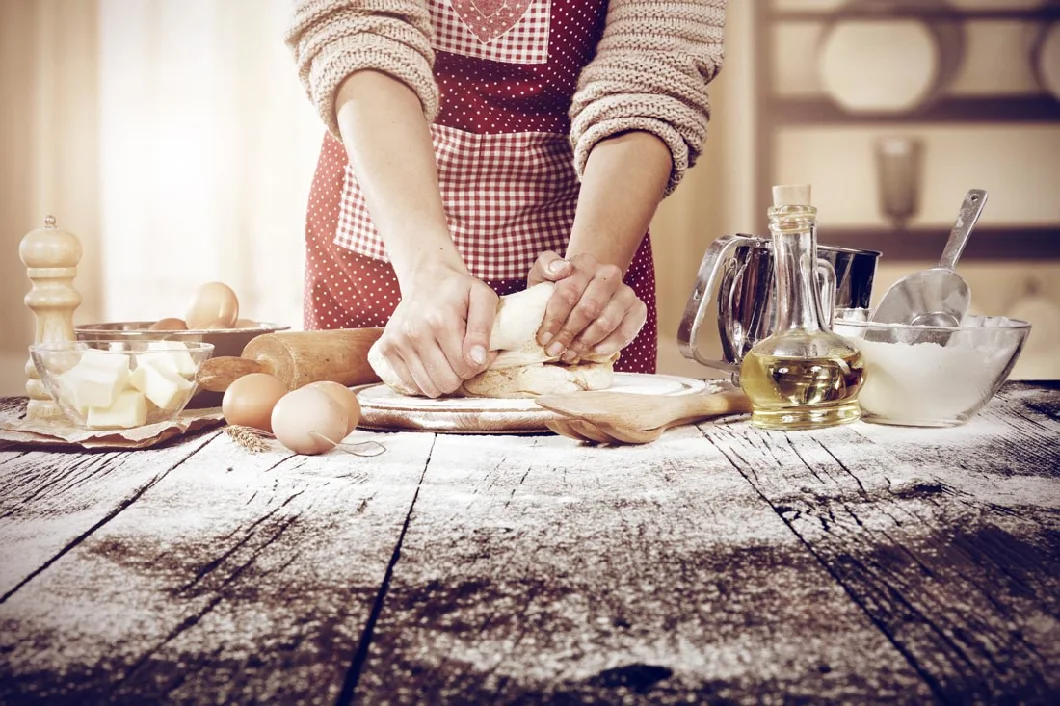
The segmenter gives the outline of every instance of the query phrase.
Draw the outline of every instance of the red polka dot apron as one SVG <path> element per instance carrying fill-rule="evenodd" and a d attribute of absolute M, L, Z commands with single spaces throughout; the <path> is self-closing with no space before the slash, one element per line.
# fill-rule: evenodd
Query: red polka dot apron
<path fill-rule="evenodd" d="M 570 145 L 568 111 L 579 71 L 591 58 L 603 27 L 606 2 L 597 0 L 430 0 L 441 110 L 431 129 L 438 166 L 439 182 L 450 232 L 470 272 L 488 283 L 500 296 L 526 288 L 526 276 L 540 252 L 548 249 L 565 252 L 579 194 Z M 397 279 L 341 144 L 329 135 L 325 136 L 309 199 L 306 234 L 305 328 L 312 329 L 385 325 L 401 297 Z M 656 312 L 651 242 L 646 234 L 624 279 L 648 307 L 648 320 L 638 337 L 623 351 L 616 370 L 654 373 L 656 361 Z"/>

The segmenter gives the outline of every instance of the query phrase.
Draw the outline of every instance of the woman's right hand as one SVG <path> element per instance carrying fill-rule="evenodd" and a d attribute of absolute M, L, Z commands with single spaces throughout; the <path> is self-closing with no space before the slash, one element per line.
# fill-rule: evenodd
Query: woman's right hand
<path fill-rule="evenodd" d="M 431 398 L 454 392 L 466 380 L 484 371 L 490 362 L 489 339 L 499 298 L 485 282 L 472 276 L 465 269 L 436 263 L 415 274 L 386 326 L 379 343 L 380 351 L 403 383 Z"/>

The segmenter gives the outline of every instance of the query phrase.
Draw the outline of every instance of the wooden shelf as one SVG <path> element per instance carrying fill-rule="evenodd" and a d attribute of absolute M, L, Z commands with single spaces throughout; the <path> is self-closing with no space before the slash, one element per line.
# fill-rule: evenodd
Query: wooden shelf
<path fill-rule="evenodd" d="M 831 11 L 774 11 L 768 13 L 769 19 L 775 22 L 833 22 L 840 19 L 875 20 L 882 21 L 904 18 L 923 19 L 939 21 L 949 20 L 962 22 L 980 20 L 995 21 L 1000 20 L 1023 21 L 1048 21 L 1060 19 L 1060 6 L 1046 6 L 1035 9 L 1003 9 L 963 11 L 952 7 L 917 7 L 913 6 L 893 7 L 868 4 Z"/>
<path fill-rule="evenodd" d="M 918 7 L 914 0 L 903 0 L 904 7 L 888 7 L 878 3 L 857 4 L 829 12 L 777 10 L 769 0 L 753 3 L 757 69 L 755 77 L 755 207 L 763 217 L 770 203 L 770 189 L 775 173 L 779 131 L 789 126 L 835 128 L 841 125 L 866 127 L 874 123 L 890 128 L 918 123 L 989 126 L 1006 124 L 1060 126 L 1060 100 L 1046 93 L 1027 95 L 941 96 L 910 112 L 872 114 L 847 112 L 827 95 L 784 97 L 774 94 L 774 29 L 783 23 L 814 22 L 832 23 L 839 19 L 858 18 L 882 20 L 904 17 L 940 22 L 981 20 L 1035 22 L 1060 21 L 1060 4 L 1054 3 L 1038 9 L 961 10 L 955 7 Z M 881 250 L 884 263 L 907 260 L 938 261 L 949 233 L 949 226 L 920 227 L 904 230 L 887 227 L 833 227 L 823 222 L 819 227 L 819 244 Z M 1032 226 L 979 225 L 969 241 L 961 260 L 991 260 L 1060 259 L 1060 224 Z"/>
<path fill-rule="evenodd" d="M 1048 123 L 1060 123 L 1060 101 L 1047 94 L 1040 95 L 972 97 L 943 97 L 922 108 L 900 113 L 848 113 L 828 98 L 790 98 L 768 97 L 766 109 L 770 111 L 776 124 L 883 123 L 936 122 L 987 123 L 1011 122 Z"/>
<path fill-rule="evenodd" d="M 882 252 L 881 262 L 912 260 L 938 261 L 949 234 L 949 227 L 920 227 L 904 230 L 885 227 L 865 228 L 833 227 L 821 223 L 818 227 L 818 245 L 877 250 Z M 984 225 L 974 229 L 960 261 L 987 260 L 1010 260 L 1060 257 L 1060 226 L 1016 226 Z"/>

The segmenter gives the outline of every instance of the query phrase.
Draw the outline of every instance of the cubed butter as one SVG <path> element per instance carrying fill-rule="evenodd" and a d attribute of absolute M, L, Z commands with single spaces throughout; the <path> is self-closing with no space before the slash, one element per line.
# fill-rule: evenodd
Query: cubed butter
<path fill-rule="evenodd" d="M 93 350 L 85 352 L 78 364 L 58 377 L 60 390 L 65 402 L 76 408 L 83 414 L 91 407 L 105 408 L 111 406 L 128 381 L 130 374 L 127 357 L 123 355 L 113 355 Z"/>
<path fill-rule="evenodd" d="M 145 395 L 147 399 L 159 408 L 170 408 L 175 406 L 175 401 L 181 399 L 192 386 L 192 382 L 180 376 L 159 359 L 145 359 L 142 355 L 138 362 L 138 367 L 132 374 L 129 380 L 131 386 Z"/>
<path fill-rule="evenodd" d="M 146 425 L 147 413 L 146 397 L 142 392 L 126 389 L 120 393 L 112 405 L 105 407 L 89 407 L 86 423 L 90 428 L 105 429 L 117 428 L 126 429 Z"/>
<path fill-rule="evenodd" d="M 175 373 L 182 376 L 194 376 L 197 370 L 194 360 L 184 344 L 178 341 L 150 341 L 147 345 L 147 351 L 139 354 L 137 358 L 138 365 L 142 365 L 146 361 L 150 361 L 153 366 L 160 368 L 166 368 Z"/>
<path fill-rule="evenodd" d="M 128 371 L 130 367 L 129 362 L 129 356 L 115 352 L 111 352 L 95 349 L 88 349 L 83 352 L 78 365 L 99 369 L 117 371 Z M 120 342 L 110 343 L 112 351 L 121 350 L 113 347 L 120 344 Z"/>

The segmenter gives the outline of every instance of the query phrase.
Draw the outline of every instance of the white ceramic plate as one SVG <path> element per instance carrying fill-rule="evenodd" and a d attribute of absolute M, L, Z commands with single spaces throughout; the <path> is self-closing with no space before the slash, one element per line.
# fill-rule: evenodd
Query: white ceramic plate
<path fill-rule="evenodd" d="M 893 113 L 912 110 L 931 95 L 940 71 L 940 57 L 936 39 L 926 24 L 916 19 L 896 19 L 881 21 L 844 20 L 836 23 L 825 39 L 819 55 L 819 73 L 826 89 L 840 107 L 852 113 L 869 112 Z"/>
<path fill-rule="evenodd" d="M 361 420 L 359 427 L 378 430 L 421 430 L 458 433 L 479 433 L 548 432 L 545 423 L 559 416 L 555 413 L 538 406 L 532 399 L 452 398 L 431 399 L 405 396 L 395 392 L 380 382 L 355 388 L 361 405 Z M 706 390 L 708 385 L 722 385 L 721 381 L 711 381 L 667 375 L 650 375 L 631 373 L 616 373 L 614 383 L 608 391 L 637 394 L 670 395 L 694 394 Z"/>
<path fill-rule="evenodd" d="M 1053 95 L 1056 99 L 1060 101 L 1060 21 L 1052 23 L 1042 41 L 1037 53 L 1037 71 L 1038 79 L 1044 89 Z"/>

